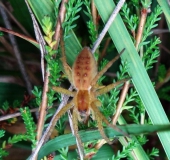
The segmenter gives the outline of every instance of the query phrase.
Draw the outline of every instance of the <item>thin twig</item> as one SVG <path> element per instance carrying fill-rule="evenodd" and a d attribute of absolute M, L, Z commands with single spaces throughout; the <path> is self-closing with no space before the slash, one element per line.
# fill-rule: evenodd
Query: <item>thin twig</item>
<path fill-rule="evenodd" d="M 57 49 L 59 44 L 60 37 L 60 33 L 61 25 L 64 21 L 66 11 L 66 7 L 65 6 L 68 1 L 69 0 L 62 0 L 61 6 L 58 18 L 58 22 L 56 26 L 54 38 L 57 42 L 56 45 L 54 45 L 53 49 Z"/>
<path fill-rule="evenodd" d="M 136 39 L 135 47 L 138 52 L 138 48 L 140 43 L 142 39 L 144 29 L 146 21 L 147 16 L 149 9 L 147 8 L 142 8 L 141 10 L 141 14 L 140 21 L 138 27 L 138 29 Z M 141 124 L 145 123 L 144 122 L 145 117 L 145 113 L 141 113 L 141 117 L 140 121 L 141 119 Z M 141 59 L 143 55 L 141 53 Z M 142 52 L 143 51 L 139 52 L 142 53 Z M 129 84 L 130 86 L 130 83 Z"/>
<path fill-rule="evenodd" d="M 138 51 L 139 42 L 140 44 L 142 37 L 145 24 L 147 15 L 147 9 L 143 8 L 141 11 L 141 15 L 140 22 L 138 26 L 138 29 L 136 38 L 136 42 L 135 46 Z"/>
<path fill-rule="evenodd" d="M 106 54 L 106 51 L 110 43 L 111 39 L 112 38 L 108 38 L 105 43 L 104 47 L 101 53 L 100 54 L 98 61 L 98 65 L 100 62 Z"/>
<path fill-rule="evenodd" d="M 106 143 L 106 140 L 105 139 L 101 139 L 100 142 L 95 145 L 95 149 L 98 150 Z"/>
<path fill-rule="evenodd" d="M 32 36 L 27 32 L 27 31 L 22 25 L 11 13 L 5 6 L 1 1 L 0 4 L 4 9 L 9 16 L 15 23 L 22 31 L 24 34 L 30 37 Z"/>
<path fill-rule="evenodd" d="M 98 38 L 94 44 L 92 48 L 92 53 L 94 53 L 103 39 L 108 30 L 112 24 L 115 18 L 119 12 L 125 1 L 126 0 L 120 0 L 119 2 L 112 13 L 104 28 L 101 33 L 100 33 Z"/>
<path fill-rule="evenodd" d="M 112 124 L 115 125 L 116 125 L 116 123 L 121 113 L 121 109 L 125 100 L 129 87 L 130 83 L 128 80 L 126 83 L 125 81 L 125 83 L 122 90 L 119 101 L 118 102 L 116 109 L 116 112 L 112 120 Z"/>
<path fill-rule="evenodd" d="M 97 27 L 97 10 L 95 5 L 94 0 L 92 0 L 91 5 L 92 16 L 94 25 Z"/>
<path fill-rule="evenodd" d="M 21 72 L 23 78 L 26 84 L 26 87 L 29 94 L 31 95 L 32 86 L 29 80 L 29 78 L 26 71 L 25 67 L 23 63 L 23 61 L 21 57 L 21 54 L 18 47 L 15 37 L 13 35 L 9 34 L 9 38 L 11 43 L 12 44 L 15 55 L 16 58 L 19 66 L 19 68 Z M 0 10 L 2 16 L 5 24 L 6 28 L 11 29 L 12 29 L 12 27 L 5 11 L 3 7 L 0 6 L 1 9 Z"/>
<path fill-rule="evenodd" d="M 0 36 L 0 41 L 8 52 L 14 57 L 13 49 L 11 45 L 4 37 Z M 16 59 L 15 60 L 16 62 Z"/>
<path fill-rule="evenodd" d="M 6 28 L 0 27 L 0 31 L 2 31 L 16 36 L 26 40 L 34 44 L 38 45 L 38 42 L 34 39 L 30 37 L 24 35 L 20 33 L 14 31 Z"/>
<path fill-rule="evenodd" d="M 44 126 L 44 120 L 46 115 L 47 103 L 47 97 L 48 99 L 47 94 L 48 90 L 49 76 L 50 74 L 48 69 L 46 72 L 46 73 L 44 81 L 44 85 L 43 89 L 42 100 L 40 108 L 39 117 L 37 127 L 37 140 L 40 140 Z"/>
<path fill-rule="evenodd" d="M 36 39 L 39 44 L 41 53 L 41 68 L 43 81 L 44 81 L 45 71 L 44 72 L 45 68 L 44 61 L 44 56 L 46 53 L 45 46 L 46 44 L 40 29 L 35 17 L 34 14 L 33 14 L 31 9 L 27 1 L 28 0 L 25 0 L 25 2 L 27 6 L 33 22 L 33 25 L 35 33 Z"/>
<path fill-rule="evenodd" d="M 9 114 L 4 116 L 0 116 L 0 121 L 2 121 L 13 118 L 20 116 L 22 114 L 19 112 L 17 113 Z M 38 111 L 38 108 L 33 108 L 35 109 L 30 109 L 30 112 L 34 112 Z"/>

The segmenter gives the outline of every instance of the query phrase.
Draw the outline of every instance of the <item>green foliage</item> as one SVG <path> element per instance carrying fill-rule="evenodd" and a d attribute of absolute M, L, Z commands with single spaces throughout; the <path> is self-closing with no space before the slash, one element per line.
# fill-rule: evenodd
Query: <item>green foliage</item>
<path fill-rule="evenodd" d="M 0 32 L 0 37 L 5 35 L 3 33 L 3 32 Z"/>
<path fill-rule="evenodd" d="M 65 17 L 64 23 L 62 24 L 64 29 L 64 37 L 66 38 L 71 30 L 75 28 L 76 26 L 76 24 L 72 24 L 81 16 L 77 15 L 76 15 L 81 9 L 81 5 L 84 3 L 80 1 L 82 0 L 70 0 L 66 5 L 66 9 L 67 11 Z"/>
<path fill-rule="evenodd" d="M 118 101 L 119 97 L 118 96 L 120 92 L 120 90 L 118 88 L 123 85 L 118 85 L 120 86 L 117 86 L 113 89 L 110 91 L 110 94 L 106 94 L 101 96 L 99 96 L 99 99 L 102 103 L 102 105 L 100 109 L 103 114 L 107 117 L 109 117 L 113 115 L 114 115 L 114 113 L 116 109 L 116 105 Z M 127 77 L 127 68 L 128 70 L 127 66 L 129 66 L 124 62 L 122 60 L 122 64 L 119 67 L 120 71 L 118 72 L 117 73 L 117 79 L 119 80 L 123 79 Z M 113 84 L 115 81 L 114 79 Z"/>
<path fill-rule="evenodd" d="M 40 106 L 41 102 L 42 90 L 43 89 L 40 89 L 36 86 L 34 86 L 34 90 L 33 88 L 32 92 L 36 98 L 35 99 L 37 106 Z"/>
<path fill-rule="evenodd" d="M 130 9 L 127 4 L 128 3 L 125 3 L 122 8 L 122 12 L 120 12 L 123 17 L 124 20 L 127 25 L 127 27 L 130 31 L 131 32 L 135 32 L 137 28 L 137 23 L 138 25 L 139 20 L 138 16 L 135 14 L 130 13 Z"/>
<path fill-rule="evenodd" d="M 60 156 L 62 160 L 67 160 L 68 158 L 67 159 L 68 155 L 68 147 L 64 148 L 62 148 L 58 150 L 60 152 Z"/>
<path fill-rule="evenodd" d="M 6 111 L 9 109 L 9 105 L 8 101 L 5 101 L 2 106 L 2 108 L 5 112 Z"/>
<path fill-rule="evenodd" d="M 44 38 L 47 44 L 46 48 L 47 54 L 45 58 L 47 62 L 47 68 L 50 72 L 49 84 L 48 101 L 48 107 L 53 106 L 54 101 L 60 97 L 51 89 L 51 86 L 59 86 L 61 83 L 61 78 L 60 73 L 62 69 L 61 69 L 58 52 L 60 51 L 53 50 L 53 48 L 56 43 L 53 39 L 54 33 L 54 29 L 56 24 L 50 16 L 44 16 L 42 20 L 42 28 L 45 34 Z M 157 22 L 161 19 L 159 17 L 162 12 L 160 7 L 156 7 L 154 11 L 148 16 L 144 31 L 143 37 L 138 49 L 139 50 L 146 70 L 151 69 L 154 63 L 156 63 L 156 59 L 159 55 L 159 51 L 158 44 L 160 44 L 160 40 L 156 37 L 149 39 L 152 33 L 151 30 L 157 26 Z M 83 2 L 80 0 L 70 0 L 66 6 L 66 10 L 67 10 L 64 23 L 63 24 L 64 36 L 64 40 L 69 37 L 70 31 L 76 27 L 76 22 L 80 16 L 76 14 L 78 14 L 82 8 L 82 4 L 84 3 L 86 7 L 86 11 L 84 11 L 89 20 L 86 22 L 89 32 L 89 38 L 93 44 L 96 39 L 97 35 L 96 27 L 93 22 L 92 14 L 90 8 L 90 2 L 92 1 L 86 0 Z M 122 108 L 122 111 L 126 109 L 128 112 L 130 117 L 129 120 L 136 124 L 150 124 L 151 122 L 149 118 L 147 118 L 145 109 L 142 101 L 137 93 L 136 89 L 130 89 Z M 122 9 L 122 16 L 124 17 L 124 21 L 131 34 L 132 33 L 132 38 L 133 40 L 140 18 L 138 12 L 140 9 L 140 2 L 142 3 L 142 7 L 149 8 L 150 2 L 146 0 L 141 1 L 137 0 L 133 0 L 133 1 L 129 3 L 127 2 Z M 0 148 L 0 155 L 7 155 L 7 152 L 3 149 L 9 144 L 13 144 L 18 142 L 22 140 L 31 140 L 32 144 L 32 148 L 34 148 L 36 143 L 35 137 L 36 135 L 35 130 L 36 128 L 31 115 L 28 108 L 23 108 L 25 109 L 20 109 L 27 130 L 26 134 L 22 135 L 15 135 L 4 142 L 2 148 Z M 116 105 L 119 99 L 120 90 L 117 87 L 106 94 L 99 97 L 100 101 L 102 102 L 101 111 L 105 116 L 110 118 L 114 113 L 116 109 Z M 147 136 L 141 135 L 137 137 L 137 141 L 129 142 L 127 146 L 123 146 L 122 151 L 118 151 L 117 154 L 112 157 L 112 159 L 119 159 L 128 157 L 131 151 L 139 145 L 144 145 L 147 141 Z M 129 65 L 126 61 L 122 61 L 122 65 L 119 66 L 120 70 L 117 74 L 117 79 L 119 80 L 124 78 L 127 76 L 128 66 Z M 35 86 L 32 92 L 36 98 L 36 102 L 37 106 L 40 106 L 42 97 L 42 90 Z M 59 131 L 59 135 L 64 133 L 66 117 L 65 115 L 57 122 L 56 129 Z M 55 13 L 55 17 L 59 22 L 58 12 L 59 14 L 59 8 L 61 1 L 52 0 L 54 13 Z M 67 159 L 68 155 L 68 146 L 65 148 L 59 149 L 60 155 L 62 159 Z M 166 72 L 165 67 L 159 68 L 159 82 L 165 77 Z M 148 154 L 149 158 L 152 159 L 159 154 L 158 150 L 154 148 Z M 96 122 L 89 120 L 87 126 L 82 126 L 85 124 L 80 124 L 80 128 L 87 128 L 96 126 Z M 163 95 L 170 99 L 168 92 L 170 91 L 170 87 L 166 87 L 166 90 L 161 90 L 161 95 Z M 84 144 L 86 153 L 95 151 L 93 149 L 88 150 L 88 144 L 94 142 L 88 142 Z M 6 111 L 9 107 L 8 102 L 5 102 L 2 107 Z M 108 60 L 103 60 L 101 64 L 102 69 L 106 64 Z M 99 83 L 100 85 L 105 78 L 104 76 L 99 79 Z M 14 105 L 16 107 L 20 104 L 16 101 Z M 4 133 L 0 131 L 0 137 L 2 137 Z M 95 140 L 93 146 L 98 142 Z M 136 8 L 137 13 L 133 13 Z M 52 115 L 51 112 L 47 117 Z M 128 4 L 134 4 L 131 6 Z"/>
<path fill-rule="evenodd" d="M 148 37 L 154 32 L 150 30 L 156 27 L 157 27 L 158 24 L 154 24 L 156 23 L 161 19 L 160 16 L 162 12 L 161 7 L 159 6 L 157 6 L 148 18 L 147 18 L 144 30 L 143 36 L 140 44 L 138 48 L 142 47 L 142 46 L 147 44 L 148 43 L 150 42 L 146 41 L 147 37 Z"/>
<path fill-rule="evenodd" d="M 61 3 L 61 0 L 52 0 L 52 1 L 54 5 L 54 7 L 55 17 L 58 18 L 59 11 L 59 7 Z"/>
<path fill-rule="evenodd" d="M 3 144 L 4 149 L 5 147 L 7 144 L 7 143 L 13 145 L 12 144 L 18 143 L 17 142 L 25 140 L 25 141 L 28 140 L 28 136 L 26 135 L 21 134 L 17 134 L 17 135 L 12 136 L 14 137 L 9 137 L 7 142 L 5 140 Z"/>
<path fill-rule="evenodd" d="M 5 132 L 4 130 L 0 130 L 0 138 L 2 138 L 4 136 Z"/>
<path fill-rule="evenodd" d="M 91 39 L 91 44 L 94 44 L 95 40 L 96 42 L 97 36 L 97 32 L 96 27 L 93 21 L 91 9 L 90 7 L 92 7 L 90 5 L 91 1 L 89 0 L 85 0 L 84 3 L 84 4 L 86 7 L 87 11 L 84 10 L 84 12 L 87 16 L 89 18 L 89 22 L 88 20 L 87 23 L 86 22 L 88 29 L 89 35 L 90 41 Z M 92 45 L 91 46 L 92 48 Z"/>
<path fill-rule="evenodd" d="M 164 79 L 166 75 L 167 71 L 167 70 L 165 66 L 166 65 L 163 65 L 161 64 L 158 69 L 158 82 L 162 82 Z"/>
<path fill-rule="evenodd" d="M 165 100 L 169 102 L 170 102 L 170 93 L 169 95 L 170 90 L 170 86 L 166 86 L 164 87 L 160 89 L 159 88 L 158 94 L 160 98 Z"/>
<path fill-rule="evenodd" d="M 140 1 L 141 0 L 132 0 L 131 4 L 138 9 L 140 8 L 140 3 L 139 5 Z"/>
<path fill-rule="evenodd" d="M 160 38 L 155 37 L 148 43 L 151 45 L 146 45 L 146 50 L 142 58 L 143 61 L 146 69 L 147 70 L 153 67 L 153 64 L 157 62 L 156 59 L 159 55 L 159 49 L 158 44 L 159 44 L 162 42 L 158 39 Z"/>
<path fill-rule="evenodd" d="M 118 160 L 124 158 L 126 158 L 132 150 L 138 146 L 138 142 L 134 141 L 130 142 L 129 142 L 127 146 L 123 146 L 123 148 L 121 152 L 119 150 L 116 155 L 117 156 L 114 155 L 111 160 Z"/>
<path fill-rule="evenodd" d="M 129 94 L 126 95 L 126 100 L 125 98 L 124 106 L 126 106 L 131 102 L 133 102 L 136 98 L 138 96 L 137 91 L 132 88 L 132 90 L 131 88 Z"/>
<path fill-rule="evenodd" d="M 150 159 L 150 160 L 154 160 L 156 156 L 157 158 L 159 155 L 159 150 L 156 148 L 152 148 L 151 152 L 149 153 L 148 151 L 148 155 Z"/>
<path fill-rule="evenodd" d="M 28 141 L 28 140 L 32 142 L 32 148 L 34 148 L 36 144 L 36 127 L 32 117 L 30 111 L 28 107 L 23 108 L 25 109 L 21 108 L 20 109 L 21 115 L 24 121 L 24 122 L 26 129 L 26 133 L 24 134 L 16 134 L 13 136 L 8 138 L 8 140 L 3 141 L 2 146 L 2 148 L 0 148 L 0 160 L 3 156 L 4 157 L 8 155 L 8 152 L 4 149 L 7 149 L 9 145 L 11 147 L 12 145 L 21 141 Z M 0 137 L 3 137 L 5 132 L 2 130 L 0 130 Z"/>
<path fill-rule="evenodd" d="M 53 41 L 53 36 L 55 32 L 53 31 L 54 29 L 53 23 L 52 22 L 50 18 L 51 17 L 45 16 L 42 21 L 43 25 L 42 27 L 44 32 L 46 36 L 44 36 L 44 38 L 47 43 L 50 47 L 48 47 L 48 50 L 47 48 L 49 54 L 52 55 L 54 54 L 52 53 L 56 53 L 52 51 L 52 49 L 56 43 L 56 41 Z M 50 49 L 51 47 L 51 51 Z"/>
<path fill-rule="evenodd" d="M 64 131 L 66 127 L 66 123 L 65 123 L 67 119 L 68 121 L 68 117 L 67 114 L 66 114 L 62 116 L 57 123 L 55 127 L 55 129 L 57 129 L 59 135 L 65 134 L 64 133 Z"/>
<path fill-rule="evenodd" d="M 47 66 L 48 64 L 47 71 L 48 69 L 50 73 L 49 80 L 49 87 L 50 89 L 47 96 L 48 96 L 48 107 L 49 107 L 53 106 L 53 102 L 59 97 L 57 96 L 56 98 L 55 93 L 51 88 L 51 86 L 56 86 L 60 85 L 59 79 L 60 77 L 60 73 L 61 69 L 59 65 L 58 55 L 56 51 L 56 50 L 53 49 L 54 45 L 56 45 L 57 42 L 53 40 L 54 33 L 54 22 L 51 21 L 50 17 L 45 16 L 42 21 L 43 25 L 43 30 L 46 36 L 44 36 L 45 41 L 47 42 L 48 46 L 46 46 L 47 55 L 46 53 L 45 58 L 47 62 Z M 57 5 L 56 7 L 60 4 L 58 3 L 55 4 Z M 39 96 L 41 94 L 35 93 Z M 57 56 L 57 58 L 53 58 L 56 56 Z"/>
<path fill-rule="evenodd" d="M 152 2 L 147 0 L 141 0 L 142 6 L 143 8 L 148 9 L 150 6 Z"/>
<path fill-rule="evenodd" d="M 14 100 L 13 104 L 13 108 L 18 108 L 20 106 L 21 102 L 17 100 Z"/>
<path fill-rule="evenodd" d="M 26 130 L 26 135 L 25 135 L 27 139 L 30 139 L 32 143 L 32 148 L 34 148 L 36 144 L 36 126 L 33 120 L 33 118 L 30 111 L 28 107 L 23 108 L 25 109 L 21 108 L 20 109 L 20 110 L 22 118 L 24 121 L 25 126 Z"/>
<path fill-rule="evenodd" d="M 9 153 L 2 148 L 0 148 L 0 160 L 4 160 L 2 158 L 6 156 L 8 156 Z"/>
<path fill-rule="evenodd" d="M 60 77 L 61 68 L 59 64 L 59 60 L 57 59 L 50 59 L 52 60 L 48 59 L 48 61 L 50 72 L 50 76 L 49 80 L 51 84 L 51 85 L 55 86 L 59 86 L 61 84 L 61 80 L 59 79 Z"/>

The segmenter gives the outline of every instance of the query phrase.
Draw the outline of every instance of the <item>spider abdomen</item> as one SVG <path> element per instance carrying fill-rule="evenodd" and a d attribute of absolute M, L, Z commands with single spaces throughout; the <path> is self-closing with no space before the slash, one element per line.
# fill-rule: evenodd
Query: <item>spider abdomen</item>
<path fill-rule="evenodd" d="M 72 75 L 73 83 L 76 88 L 80 90 L 88 90 L 90 87 L 91 82 L 96 75 L 97 73 L 97 67 L 95 59 L 90 50 L 88 47 L 85 47 L 80 53 L 77 57 L 73 65 L 72 72 L 73 70 Z"/>

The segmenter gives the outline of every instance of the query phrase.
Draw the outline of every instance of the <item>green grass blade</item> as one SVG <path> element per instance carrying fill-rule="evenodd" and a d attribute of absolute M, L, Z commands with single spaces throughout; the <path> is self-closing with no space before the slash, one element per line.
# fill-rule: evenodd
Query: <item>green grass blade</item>
<path fill-rule="evenodd" d="M 53 6 L 52 1 L 46 0 L 27 0 L 36 17 L 41 26 L 43 25 L 42 20 L 44 17 L 45 16 L 49 16 L 51 18 L 52 22 L 55 22 L 55 18 Z"/>
<path fill-rule="evenodd" d="M 164 0 L 166 1 L 162 0 L 157 0 L 157 1 L 161 7 L 164 14 L 168 23 L 170 24 L 170 8 L 168 2 L 169 1 Z"/>
<path fill-rule="evenodd" d="M 49 141 L 43 146 L 39 152 L 38 159 L 39 159 L 50 153 L 59 149 L 62 148 L 76 144 L 75 136 L 72 135 L 72 134 L 68 134 L 66 135 L 62 135 L 53 139 L 54 140 Z M 119 126 L 120 129 L 130 134 L 133 134 L 149 133 L 157 131 L 164 131 L 170 129 L 170 125 L 129 125 L 125 126 Z M 102 138 L 99 131 L 97 130 L 93 130 L 89 131 L 80 131 L 79 133 L 81 138 L 83 142 L 86 142 L 91 141 L 96 139 L 100 139 Z M 106 128 L 105 131 L 107 135 L 109 138 L 113 138 L 116 136 L 121 136 L 122 134 L 116 131 L 111 128 Z"/>
<path fill-rule="evenodd" d="M 128 32 L 120 16 L 118 15 L 109 30 L 109 33 L 113 41 L 119 52 L 124 48 L 126 49 L 124 54 L 122 55 L 123 61 L 127 61 L 129 69 L 129 73 L 132 78 L 133 83 L 142 101 L 153 124 L 166 124 L 170 123 L 165 113 L 157 95 L 155 91 L 148 75 L 138 54 L 136 50 Z M 101 17 L 104 22 L 106 22 L 107 21 L 115 6 L 112 0 L 108 0 L 104 2 L 104 6 L 102 0 L 95 0 L 95 3 Z M 162 133 L 158 133 L 158 135 L 166 153 L 168 158 L 170 159 L 170 152 L 169 148 L 170 140 L 170 132 L 166 132 Z"/>

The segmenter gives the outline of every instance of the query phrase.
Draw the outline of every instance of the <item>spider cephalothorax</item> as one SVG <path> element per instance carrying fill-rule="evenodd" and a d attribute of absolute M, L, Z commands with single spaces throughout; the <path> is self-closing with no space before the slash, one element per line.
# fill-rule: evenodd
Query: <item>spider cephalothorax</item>
<path fill-rule="evenodd" d="M 77 57 L 73 65 L 72 70 L 69 66 L 66 61 L 66 58 L 64 54 L 63 55 L 62 60 L 64 68 L 64 70 L 71 84 L 75 87 L 76 91 L 70 91 L 63 88 L 57 87 L 53 87 L 53 90 L 73 97 L 73 100 L 61 109 L 56 118 L 56 122 L 68 109 L 73 108 L 73 125 L 75 134 L 78 139 L 78 140 L 81 144 L 81 141 L 78 134 L 78 121 L 85 121 L 90 114 L 92 114 L 92 118 L 96 120 L 97 122 L 98 128 L 103 138 L 109 143 L 110 143 L 110 141 L 105 134 L 103 129 L 102 122 L 104 122 L 111 127 L 119 131 L 121 131 L 115 126 L 110 124 L 107 120 L 97 108 L 101 106 L 101 102 L 96 97 L 107 92 L 114 88 L 116 86 L 128 80 L 129 79 L 124 79 L 106 86 L 98 86 L 97 83 L 98 79 L 102 76 L 113 63 L 118 59 L 120 55 L 119 55 L 113 59 L 99 72 L 98 72 L 97 68 L 97 64 L 95 59 L 91 51 L 88 47 L 84 47 Z"/>

